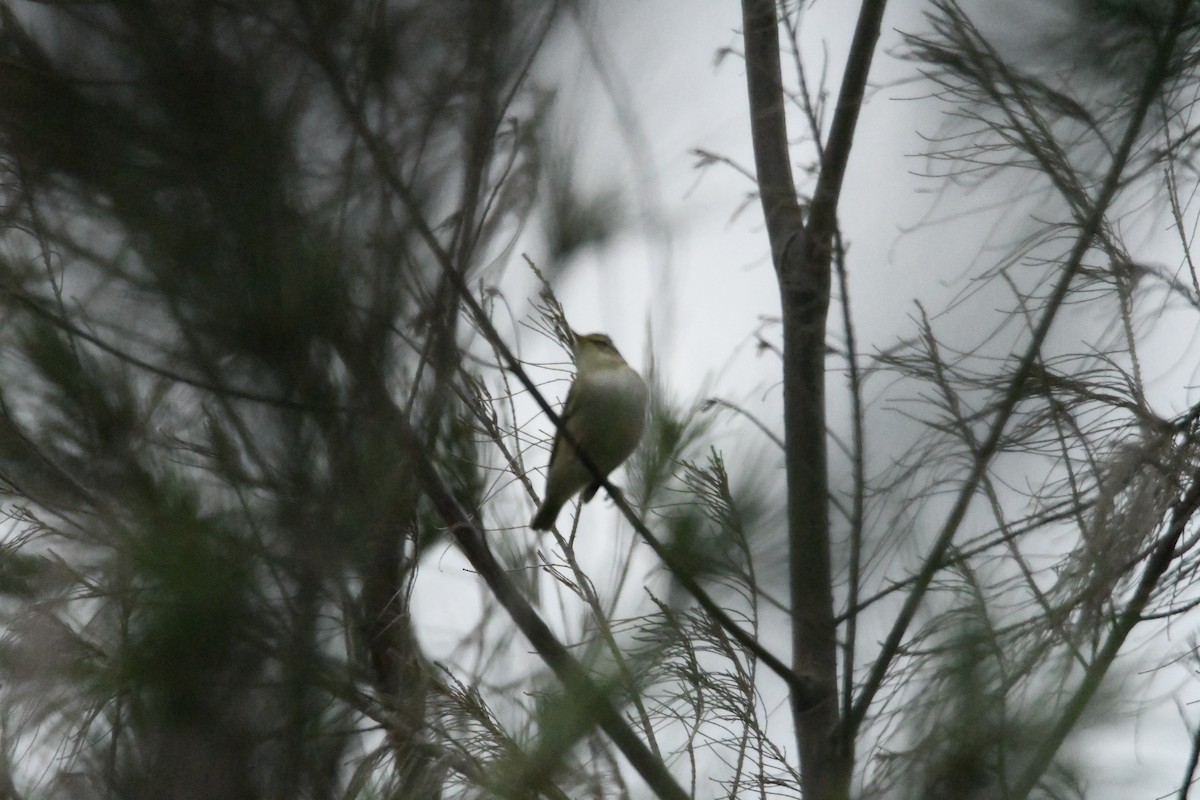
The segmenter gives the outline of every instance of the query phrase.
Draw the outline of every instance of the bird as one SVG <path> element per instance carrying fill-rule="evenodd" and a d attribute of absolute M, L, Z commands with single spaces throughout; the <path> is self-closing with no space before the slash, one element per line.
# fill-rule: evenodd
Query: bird
<path fill-rule="evenodd" d="M 647 387 L 640 375 L 629 366 L 607 335 L 597 333 L 582 335 L 572 333 L 576 373 L 569 391 L 551 453 L 543 499 L 530 524 L 532 530 L 548 530 L 554 526 L 562 508 L 575 494 L 583 490 L 583 502 L 588 502 L 600 488 L 601 483 L 579 458 L 574 448 L 563 436 L 563 427 L 584 451 L 603 478 L 618 467 L 635 449 L 644 431 L 648 396 Z"/>

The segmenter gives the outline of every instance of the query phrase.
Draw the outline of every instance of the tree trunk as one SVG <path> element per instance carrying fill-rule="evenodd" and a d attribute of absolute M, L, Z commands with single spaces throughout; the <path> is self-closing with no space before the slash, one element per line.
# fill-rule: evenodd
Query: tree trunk
<path fill-rule="evenodd" d="M 844 800 L 848 797 L 853 753 L 849 738 L 842 735 L 837 692 L 837 642 L 831 578 L 825 407 L 825 341 L 837 203 L 885 3 L 881 0 L 864 1 L 827 144 L 823 151 L 820 175 L 806 222 L 796 194 L 788 146 L 780 56 L 779 21 L 774 0 L 743 0 L 746 67 L 757 179 L 780 290 L 783 325 L 785 428 L 793 665 L 807 688 L 792 693 L 791 701 L 801 763 L 802 791 L 806 800 Z"/>

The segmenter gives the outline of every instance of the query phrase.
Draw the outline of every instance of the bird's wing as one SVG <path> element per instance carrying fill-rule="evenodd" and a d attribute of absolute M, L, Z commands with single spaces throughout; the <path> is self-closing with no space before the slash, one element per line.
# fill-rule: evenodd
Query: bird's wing
<path fill-rule="evenodd" d="M 553 465 L 561 451 L 565 453 L 568 445 L 563 442 L 562 429 L 568 426 L 574 409 L 574 402 L 576 390 L 576 382 L 573 381 L 570 388 L 562 410 L 559 416 L 560 427 L 555 432 L 549 464 Z M 578 442 L 578 436 L 573 429 L 572 434 Z"/>

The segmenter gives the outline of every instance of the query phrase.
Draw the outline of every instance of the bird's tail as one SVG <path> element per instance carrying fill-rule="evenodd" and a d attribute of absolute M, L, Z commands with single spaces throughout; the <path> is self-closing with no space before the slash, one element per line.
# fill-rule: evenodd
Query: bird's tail
<path fill-rule="evenodd" d="M 558 516 L 564 503 L 551 497 L 547 496 L 535 514 L 530 523 L 530 527 L 534 530 L 544 531 L 550 529 L 554 526 Z"/>

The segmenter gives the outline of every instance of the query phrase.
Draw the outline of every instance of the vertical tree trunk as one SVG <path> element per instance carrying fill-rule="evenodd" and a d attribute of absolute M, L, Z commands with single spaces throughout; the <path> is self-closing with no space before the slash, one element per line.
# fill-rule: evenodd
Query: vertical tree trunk
<path fill-rule="evenodd" d="M 824 379 L 826 321 L 830 299 L 831 255 L 837 204 L 885 2 L 868 0 L 863 4 L 807 222 L 797 199 L 788 147 L 780 56 L 779 21 L 774 0 L 742 0 L 746 66 L 757 179 L 780 290 L 783 325 L 785 427 L 793 668 L 806 684 L 806 691 L 792 693 L 791 702 L 801 762 L 802 789 L 805 800 L 843 800 L 848 796 L 853 755 L 851 743 L 842 736 L 837 693 L 837 644 L 831 580 Z"/>

